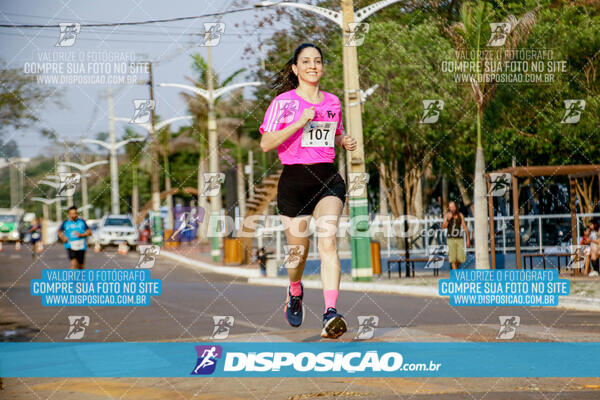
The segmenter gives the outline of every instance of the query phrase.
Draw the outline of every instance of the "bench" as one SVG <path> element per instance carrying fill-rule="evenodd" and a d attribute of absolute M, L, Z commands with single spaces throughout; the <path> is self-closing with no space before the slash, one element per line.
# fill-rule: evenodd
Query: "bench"
<path fill-rule="evenodd" d="M 406 262 L 406 277 L 415 277 L 415 273 L 414 262 L 429 262 L 429 257 L 417 258 L 412 258 L 400 257 L 402 258 L 388 259 L 387 262 L 388 279 L 391 279 L 391 264 L 398 263 L 399 278 L 402 278 L 401 271 L 401 264 Z M 439 268 L 433 268 L 433 276 L 439 276 Z M 448 257 L 444 257 L 444 261 L 448 261 Z"/>
<path fill-rule="evenodd" d="M 523 265 L 524 269 L 527 269 L 527 259 L 529 259 L 529 263 L 530 269 L 533 269 L 533 259 L 541 257 L 543 261 L 543 269 L 546 270 L 546 257 L 557 257 L 558 262 L 557 266 L 559 274 L 560 272 L 561 262 L 561 258 L 564 257 L 566 261 L 564 266 L 568 266 L 570 259 L 573 255 L 572 253 L 526 253 L 522 255 L 523 261 Z"/>

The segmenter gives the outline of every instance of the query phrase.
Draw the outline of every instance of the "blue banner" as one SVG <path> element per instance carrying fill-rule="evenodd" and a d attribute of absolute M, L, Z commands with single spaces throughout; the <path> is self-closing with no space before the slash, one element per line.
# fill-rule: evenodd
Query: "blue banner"
<path fill-rule="evenodd" d="M 316 342 L 312 343 L 261 343 L 231 342 L 206 343 L 0 343 L 0 376 L 5 377 L 339 377 L 350 376 L 375 377 L 598 377 L 598 361 L 600 357 L 600 343 L 523 343 L 455 343 Z"/>
<path fill-rule="evenodd" d="M 159 296 L 162 291 L 161 281 L 157 279 L 151 279 L 150 271 L 146 269 L 94 269 L 84 270 L 62 269 L 43 269 L 41 279 L 32 279 L 30 285 L 30 295 L 42 297 L 42 305 L 47 306 L 150 306 L 151 296 Z"/>
<path fill-rule="evenodd" d="M 439 296 L 450 296 L 450 305 L 455 306 L 557 306 L 559 302 L 559 296 L 567 296 L 570 292 L 569 279 L 559 279 L 558 271 L 553 270 L 451 270 L 450 279 L 440 279 L 438 283 Z"/>

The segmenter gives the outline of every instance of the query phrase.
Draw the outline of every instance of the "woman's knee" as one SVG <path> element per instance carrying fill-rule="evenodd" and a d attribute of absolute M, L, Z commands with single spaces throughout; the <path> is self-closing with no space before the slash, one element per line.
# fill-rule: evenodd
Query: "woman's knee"
<path fill-rule="evenodd" d="M 318 239 L 318 249 L 320 254 L 335 254 L 337 250 L 337 242 L 335 237 L 323 237 Z"/>

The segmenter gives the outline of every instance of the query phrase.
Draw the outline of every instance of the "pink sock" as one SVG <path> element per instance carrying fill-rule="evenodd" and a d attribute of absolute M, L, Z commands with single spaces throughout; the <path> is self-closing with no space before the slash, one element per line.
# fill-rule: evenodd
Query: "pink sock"
<path fill-rule="evenodd" d="M 301 281 L 302 280 L 299 280 L 295 282 L 290 281 L 290 292 L 292 296 L 299 296 L 302 294 Z"/>
<path fill-rule="evenodd" d="M 325 312 L 326 312 L 328 308 L 336 308 L 336 304 L 339 292 L 338 290 L 324 290 L 323 293 L 324 293 L 325 307 Z"/>

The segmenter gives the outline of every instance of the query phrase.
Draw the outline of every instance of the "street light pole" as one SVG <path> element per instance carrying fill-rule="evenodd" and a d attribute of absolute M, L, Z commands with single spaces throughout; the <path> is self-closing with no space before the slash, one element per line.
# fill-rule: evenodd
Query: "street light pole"
<path fill-rule="evenodd" d="M 214 173 L 219 173 L 219 163 L 217 143 L 217 127 L 214 106 L 215 100 L 222 95 L 232 90 L 246 86 L 257 86 L 263 84 L 260 82 L 250 82 L 234 84 L 230 85 L 214 90 L 212 75 L 212 68 L 211 64 L 212 58 L 211 47 L 207 46 L 208 54 L 208 91 L 191 85 L 163 83 L 158 84 L 159 87 L 175 87 L 191 91 L 196 94 L 204 98 L 208 103 L 209 109 L 208 116 L 209 172 Z M 218 219 L 222 208 L 221 193 L 213 197 L 210 202 L 211 208 L 211 216 L 210 221 L 213 221 L 213 225 L 216 229 Z M 214 261 L 219 261 L 220 255 L 219 237 L 214 233 L 212 241 L 211 255 Z M 198 196 L 202 195 L 199 191 Z"/>
<path fill-rule="evenodd" d="M 32 197 L 32 200 L 42 202 L 43 211 L 42 226 L 42 243 L 48 244 L 48 235 L 47 235 L 49 216 L 49 205 L 55 202 L 60 202 L 60 198 L 49 199 L 37 197 Z M 61 219 L 58 219 L 59 224 Z"/>
<path fill-rule="evenodd" d="M 84 219 L 87 220 L 89 219 L 89 207 L 85 207 L 88 205 L 87 171 L 99 165 L 103 165 L 108 163 L 107 159 L 94 162 L 84 165 L 72 162 L 62 162 L 58 164 L 61 165 L 72 167 L 80 171 L 82 187 L 82 203 Z"/>
<path fill-rule="evenodd" d="M 212 173 L 219 173 L 218 149 L 217 144 L 217 128 L 214 107 L 214 88 L 212 68 L 212 47 L 207 45 L 207 69 L 208 105 L 208 136 L 209 158 L 209 171 Z M 220 192 L 218 195 L 214 196 L 210 199 L 211 209 L 211 218 L 216 227 L 222 207 L 222 200 Z M 212 242 L 211 255 L 214 261 L 219 261 L 220 257 L 220 245 L 218 235 L 213 235 Z"/>
<path fill-rule="evenodd" d="M 99 145 L 109 150 L 110 154 L 111 185 L 111 214 L 120 214 L 119 205 L 119 194 L 118 174 L 117 155 L 118 149 L 130 142 L 143 141 L 143 138 L 131 138 L 115 143 L 114 134 L 109 143 L 93 139 L 82 139 L 81 142 Z M 114 120 L 113 116 L 110 120 Z"/>
<path fill-rule="evenodd" d="M 61 165 L 60 162 L 57 166 L 57 172 L 59 176 L 57 177 L 60 182 L 60 176 L 63 174 L 69 173 L 67 166 Z M 68 208 L 69 208 L 74 205 L 73 204 L 73 195 L 69 193 L 66 197 L 67 207 Z M 68 150 L 65 155 L 66 161 L 64 162 L 68 162 L 70 158 L 68 155 Z"/>
<path fill-rule="evenodd" d="M 62 198 L 57 196 L 55 199 L 56 203 L 56 216 L 57 222 L 60 222 L 62 218 L 62 206 L 61 204 Z M 45 180 L 41 180 L 37 182 L 51 187 L 57 190 L 60 188 L 60 183 Z"/>
<path fill-rule="evenodd" d="M 151 147 L 153 141 L 156 136 L 156 133 L 166 126 L 167 126 L 176 121 L 193 119 L 193 116 L 180 116 L 161 121 L 156 124 L 154 123 L 134 123 L 137 125 L 145 129 L 149 135 L 151 140 Z M 170 228 L 172 229 L 173 220 L 172 209 L 172 199 L 171 202 L 168 202 L 169 210 L 169 220 Z M 131 120 L 128 118 L 118 117 L 114 117 L 114 121 L 119 121 L 131 123 Z M 166 190 L 170 190 L 170 184 L 166 186 Z M 166 183 L 170 183 L 170 180 L 166 179 Z M 159 199 L 159 209 L 160 207 L 160 197 Z M 153 199 L 153 208 L 154 206 L 154 197 Z M 168 168 L 166 173 L 168 176 Z"/>
<path fill-rule="evenodd" d="M 111 188 L 111 212 L 114 214 L 120 214 L 120 203 L 118 173 L 118 165 L 117 154 L 116 149 L 110 151 L 110 166 Z M 115 138 L 114 117 L 114 109 L 112 88 L 108 88 L 108 102 L 109 124 L 109 141 L 111 148 L 114 148 L 116 140 Z"/>
<path fill-rule="evenodd" d="M 253 151 L 249 149 L 248 154 L 248 158 L 247 171 L 249 183 L 249 193 L 250 197 L 254 197 L 254 166 Z"/>
<path fill-rule="evenodd" d="M 349 134 L 357 140 L 356 150 L 350 153 L 346 160 L 349 173 L 365 173 L 364 150 L 359 85 L 358 64 L 356 46 L 347 46 L 353 34 L 349 24 L 355 22 L 352 0 L 342 0 L 343 40 L 343 47 L 342 45 L 345 83 L 344 103 L 349 129 Z M 349 197 L 350 215 L 350 221 L 356 231 L 363 233 L 358 237 L 352 238 L 351 245 L 353 255 L 352 260 L 352 280 L 370 280 L 372 275 L 370 252 L 370 237 L 364 235 L 368 230 L 368 207 L 366 186 L 362 193 L 356 196 Z M 360 103 L 351 106 L 351 103 Z"/>
<path fill-rule="evenodd" d="M 153 218 L 152 225 L 153 229 L 152 242 L 156 245 L 161 245 L 163 240 L 162 225 L 162 221 L 160 217 L 160 188 L 159 173 L 158 150 L 158 139 L 156 135 L 155 125 L 155 115 L 154 106 L 152 106 L 150 111 L 151 115 L 150 119 L 151 131 L 151 140 L 150 144 L 151 156 L 151 181 Z M 148 82 L 150 98 L 153 105 L 155 105 L 153 83 L 153 69 L 151 60 L 148 64 L 149 81 Z"/>
<path fill-rule="evenodd" d="M 363 110 L 363 105 L 368 97 L 374 93 L 374 91 L 380 86 L 377 84 L 364 91 L 361 89 L 359 90 L 360 98 L 361 114 Z M 350 175 L 346 175 L 346 153 L 341 152 L 339 162 L 339 169 L 340 175 L 346 178 Z M 344 205 L 343 214 L 345 215 L 349 215 L 349 205 L 347 201 Z M 346 125 L 349 126 L 349 117 L 346 113 Z M 349 107 L 354 107 L 358 102 L 349 103 Z"/>
<path fill-rule="evenodd" d="M 10 202 L 11 208 L 15 208 L 20 205 L 22 207 L 24 189 L 24 185 L 25 163 L 29 162 L 31 158 L 24 158 L 14 157 L 7 160 L 8 161 L 10 184 Z"/>
<path fill-rule="evenodd" d="M 277 6 L 286 6 L 298 8 L 313 12 L 331 20 L 341 28 L 343 33 L 342 45 L 344 74 L 344 96 L 346 120 L 346 129 L 349 135 L 357 140 L 357 149 L 347 157 L 347 165 L 349 173 L 365 173 L 365 167 L 361 111 L 357 53 L 355 45 L 349 46 L 352 36 L 355 32 L 355 26 L 348 25 L 359 23 L 379 10 L 401 0 L 383 0 L 362 8 L 355 13 L 352 0 L 341 0 L 341 13 L 316 6 L 301 3 L 264 1 L 254 5 L 258 7 Z M 368 214 L 367 188 L 366 184 L 361 194 L 353 195 L 349 200 L 352 229 L 361 233 L 360 237 L 351 237 L 352 261 L 352 280 L 371 280 L 372 274 L 370 252 L 370 239 L 368 233 L 369 220 Z"/>

